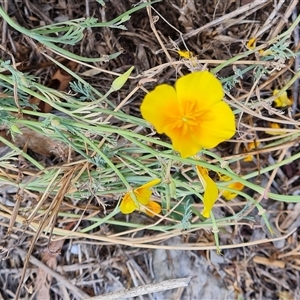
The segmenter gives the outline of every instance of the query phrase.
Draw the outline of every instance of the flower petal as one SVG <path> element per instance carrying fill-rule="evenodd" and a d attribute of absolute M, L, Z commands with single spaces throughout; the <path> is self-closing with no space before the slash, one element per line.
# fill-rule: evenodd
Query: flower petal
<path fill-rule="evenodd" d="M 207 169 L 199 166 L 196 166 L 197 173 L 200 181 L 205 189 L 204 194 L 203 200 L 204 208 L 201 213 L 205 218 L 209 218 L 210 217 L 210 213 L 212 209 L 214 204 L 216 201 L 218 197 L 218 189 L 216 183 L 209 177 Z"/>
<path fill-rule="evenodd" d="M 270 135 L 282 135 L 288 133 L 284 131 L 281 131 L 277 130 L 279 131 L 267 130 L 264 132 Z M 275 129 L 281 129 L 282 127 L 277 123 L 270 122 L 269 124 L 270 128 Z"/>
<path fill-rule="evenodd" d="M 220 81 L 211 73 L 207 71 L 203 71 L 201 72 L 195 72 L 184 76 L 178 79 L 175 86 L 179 102 L 181 103 L 185 101 L 192 101 L 201 105 L 201 110 L 204 111 L 222 100 L 224 93 Z"/>
<path fill-rule="evenodd" d="M 206 187 L 203 200 L 204 208 L 201 214 L 206 218 L 208 218 L 210 217 L 210 213 L 218 197 L 218 189 L 216 183 L 207 175 L 203 177 L 206 183 Z"/>
<path fill-rule="evenodd" d="M 214 148 L 220 143 L 232 137 L 235 133 L 235 120 L 233 112 L 225 102 L 221 101 L 213 106 L 212 108 L 204 113 L 196 126 L 189 126 L 184 132 L 181 130 L 172 126 L 166 127 L 165 133 L 171 138 L 174 149 L 180 153 L 183 158 L 195 155 L 198 152 L 203 148 Z"/>
<path fill-rule="evenodd" d="M 224 198 L 227 200 L 231 200 L 235 198 L 238 194 L 230 191 L 228 190 L 221 190 L 223 198 Z M 244 186 L 245 185 L 239 182 L 234 182 L 226 186 L 229 187 L 227 188 L 233 189 L 237 191 L 239 191 L 243 190 Z M 223 174 L 219 175 L 220 180 L 224 182 L 229 181 L 233 180 L 232 179 L 231 177 Z"/>
<path fill-rule="evenodd" d="M 128 214 L 133 212 L 137 207 L 134 201 L 131 197 L 129 192 L 127 192 L 123 198 L 120 205 L 120 211 L 124 214 Z"/>
<path fill-rule="evenodd" d="M 194 139 L 193 134 L 194 136 L 194 132 L 191 132 L 191 130 L 189 130 L 184 134 L 180 132 L 173 132 L 176 130 L 172 130 L 174 131 L 168 132 L 166 134 L 171 137 L 172 144 L 174 149 L 180 153 L 181 157 L 185 158 L 194 155 L 201 150 L 202 147 L 200 143 Z"/>
<path fill-rule="evenodd" d="M 153 201 L 149 201 L 147 205 L 145 206 L 147 207 L 142 207 L 141 205 L 140 210 L 145 213 L 149 216 L 152 217 L 156 214 L 159 214 L 161 211 L 161 207 L 159 203 Z"/>
<path fill-rule="evenodd" d="M 236 128 L 235 125 L 235 118 L 233 113 L 231 109 L 228 104 L 222 101 L 212 107 L 201 116 L 201 120 L 199 120 L 199 126 L 195 126 L 193 132 L 192 136 L 195 142 L 197 142 L 204 148 L 214 148 L 220 143 L 226 140 L 231 138 L 235 133 Z"/>
<path fill-rule="evenodd" d="M 222 192 L 222 196 L 227 200 L 231 200 L 235 198 L 238 194 L 227 190 L 225 190 Z M 238 182 L 234 182 L 234 183 L 228 185 L 227 187 L 235 190 L 240 191 L 244 188 L 244 185 L 242 183 Z"/>
<path fill-rule="evenodd" d="M 169 124 L 173 122 L 172 118 L 180 116 L 180 114 L 177 97 L 175 89 L 171 85 L 163 84 L 158 86 L 152 91 L 147 94 L 144 99 L 142 103 L 140 108 L 142 117 L 153 125 L 158 133 L 164 133 L 164 127 Z"/>
<path fill-rule="evenodd" d="M 143 189 L 137 188 L 139 189 L 134 190 L 134 194 L 135 194 L 138 201 L 140 203 L 144 205 L 146 205 L 148 203 L 152 193 L 150 189 Z"/>
<path fill-rule="evenodd" d="M 139 187 L 138 189 L 143 188 L 141 189 L 146 188 L 150 188 L 160 183 L 161 181 L 161 179 L 157 178 L 154 179 Z"/>
<path fill-rule="evenodd" d="M 135 189 L 134 190 L 134 194 L 136 195 L 138 202 L 144 205 L 147 205 L 150 199 L 152 193 L 153 192 L 149 189 L 154 186 L 160 182 L 160 179 L 155 179 Z"/>

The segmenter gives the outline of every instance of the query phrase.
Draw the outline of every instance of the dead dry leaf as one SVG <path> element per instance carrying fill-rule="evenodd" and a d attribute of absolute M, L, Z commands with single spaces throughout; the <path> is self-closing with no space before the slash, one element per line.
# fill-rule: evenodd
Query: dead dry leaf
<path fill-rule="evenodd" d="M 14 142 L 17 147 L 24 148 L 28 148 L 39 154 L 47 156 L 53 155 L 57 157 L 64 159 L 68 156 L 69 150 L 69 146 L 55 139 L 50 135 L 46 135 L 38 133 L 24 126 L 20 126 L 19 128 L 22 134 L 16 134 L 15 137 Z"/>
<path fill-rule="evenodd" d="M 62 69 L 58 69 L 54 74 L 48 86 L 49 87 L 56 90 L 61 91 L 65 91 L 67 88 L 72 78 L 72 76 L 64 70 Z M 37 97 L 33 97 L 28 101 L 32 104 L 34 104 L 38 106 L 41 111 L 42 112 L 47 113 L 51 112 L 52 108 L 52 106 L 42 101 L 38 98 Z M 65 66 L 71 70 L 71 71 L 75 71 L 75 68 L 76 70 L 78 64 L 72 61 L 67 61 L 69 62 L 65 62 Z"/>

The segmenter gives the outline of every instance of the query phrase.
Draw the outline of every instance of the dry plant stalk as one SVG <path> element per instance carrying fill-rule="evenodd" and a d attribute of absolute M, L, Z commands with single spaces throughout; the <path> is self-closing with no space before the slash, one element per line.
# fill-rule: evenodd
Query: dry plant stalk
<path fill-rule="evenodd" d="M 165 291 L 177 288 L 189 286 L 188 285 L 192 277 L 185 277 L 187 278 L 172 279 L 168 280 L 158 283 L 154 283 L 141 286 L 129 289 L 98 296 L 86 299 L 87 300 L 114 300 L 140 296 L 145 295 L 149 295 L 147 294 Z"/>

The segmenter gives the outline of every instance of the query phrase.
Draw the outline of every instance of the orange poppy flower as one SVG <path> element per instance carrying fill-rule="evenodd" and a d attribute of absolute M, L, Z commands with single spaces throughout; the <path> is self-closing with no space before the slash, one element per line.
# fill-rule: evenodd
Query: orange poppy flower
<path fill-rule="evenodd" d="M 235 133 L 235 120 L 234 115 L 228 104 L 222 100 L 224 94 L 221 83 L 214 75 L 207 71 L 201 71 L 192 73 L 179 78 L 175 84 L 175 88 L 169 85 L 165 84 L 160 85 L 146 95 L 141 106 L 141 111 L 143 118 L 151 123 L 155 128 L 159 134 L 165 133 L 171 139 L 173 147 L 183 158 L 195 155 L 199 151 L 203 148 L 214 148 L 220 143 L 232 137 Z"/>

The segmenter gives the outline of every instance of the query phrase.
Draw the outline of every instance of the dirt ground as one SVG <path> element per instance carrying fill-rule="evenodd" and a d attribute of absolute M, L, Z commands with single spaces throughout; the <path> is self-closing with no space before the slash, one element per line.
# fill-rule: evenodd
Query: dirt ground
<path fill-rule="evenodd" d="M 157 243 L 157 249 L 132 247 L 118 243 L 114 244 L 77 237 L 58 239 L 48 244 L 48 238 L 42 235 L 35 241 L 36 229 L 29 227 L 22 231 L 20 226 L 8 228 L 12 211 L 17 202 L 17 190 L 0 182 L 1 210 L 0 225 L 0 299 L 15 299 L 21 278 L 23 282 L 19 299 L 84 299 L 142 285 L 161 282 L 165 280 L 192 277 L 189 288 L 182 287 L 163 293 L 141 295 L 133 299 L 279 299 L 283 300 L 300 299 L 300 230 L 300 203 L 287 203 L 263 198 L 261 204 L 266 210 L 266 215 L 274 231 L 273 236 L 268 230 L 256 210 L 251 209 L 243 221 L 231 226 L 224 226 L 219 232 L 222 255 L 218 255 L 214 247 L 214 232 L 210 230 L 200 230 L 189 233 L 180 232 L 176 238 L 170 236 Z M 213 68 L 251 48 L 248 43 L 251 38 L 257 37 L 256 46 L 264 45 L 274 38 L 287 31 L 300 12 L 299 1 L 203 0 L 164 0 L 152 4 L 153 9 L 143 8 L 132 13 L 131 18 L 121 24 L 127 28 L 86 28 L 82 40 L 74 45 L 64 45 L 64 49 L 87 58 L 101 57 L 121 51 L 121 55 L 114 59 L 90 63 L 112 73 L 96 72 L 83 64 L 68 65 L 102 94 L 106 93 L 116 73 L 124 73 L 129 67 L 134 66 L 134 75 L 148 74 L 145 89 L 150 90 L 160 83 L 174 83 L 177 75 L 189 73 L 189 63 L 199 60 L 204 67 Z M 26 29 L 33 29 L 50 24 L 87 17 L 97 18 L 99 22 L 108 22 L 141 3 L 135 0 L 115 0 L 105 1 L 105 7 L 101 7 L 101 1 L 87 0 L 1 0 L 1 6 L 13 20 Z M 41 45 L 35 44 L 30 38 L 14 29 L 1 18 L 1 62 L 14 59 L 20 71 L 37 77 L 39 83 L 68 92 L 70 80 L 62 72 L 57 75 L 57 68 L 41 54 Z M 300 69 L 298 57 L 288 57 L 281 67 L 262 77 L 258 91 L 251 88 L 256 84 L 252 73 L 246 72 L 231 87 L 227 80 L 223 86 L 237 99 L 249 94 L 269 98 L 273 90 L 281 87 Z M 264 187 L 273 177 L 270 189 L 281 195 L 300 195 L 300 165 L 299 159 L 278 167 L 276 174 L 269 172 L 255 178 Z M 27 148 L 27 154 L 48 167 L 63 163 L 61 157 L 48 155 L 47 141 L 38 136 L 35 140 L 15 142 L 18 147 Z M 299 152 L 299 137 L 298 142 L 286 144 L 285 150 L 279 149 L 275 152 L 256 153 L 254 158 L 250 163 L 242 162 L 239 166 L 242 175 L 271 164 L 286 150 L 291 155 Z M 292 110 L 284 109 L 283 114 L 293 119 L 298 130 L 300 117 L 299 86 L 298 79 L 288 90 L 288 94 L 294 96 Z M 129 115 L 140 117 L 139 108 L 145 93 L 139 88 L 122 109 Z M 139 82 L 138 78 L 132 80 L 109 99 L 118 106 L 122 101 Z M 123 230 L 120 225 L 104 224 L 92 230 L 95 235 L 112 236 Z M 299 24 L 287 36 L 288 47 L 295 53 L 299 52 Z M 240 117 L 243 124 L 263 128 L 267 126 L 266 121 L 245 113 Z M 230 156 L 240 153 L 237 144 L 222 143 L 216 151 L 223 156 Z M 229 64 L 218 72 L 218 78 L 229 78 L 235 76 L 237 65 Z M 173 250 L 173 246 L 186 244 L 208 245 L 206 250 Z M 252 62 L 260 59 L 255 53 L 244 57 L 238 68 L 245 70 Z M 99 201 L 94 197 L 90 197 L 88 211 L 96 217 L 99 210 Z M 60 212 L 75 211 L 81 206 L 67 201 Z M 28 160 L 21 157 L 17 163 L 20 170 L 31 169 Z M 137 213 L 130 218 L 148 225 L 149 220 Z M 46 48 L 45 52 L 51 57 L 63 61 L 64 57 Z M 19 207 L 31 209 L 34 202 L 25 199 Z M 248 210 L 241 198 L 234 209 Z M 60 223 L 61 228 L 69 229 L 77 223 L 75 218 L 73 223 Z M 33 247 L 22 279 L 26 256 L 33 242 Z M 82 219 L 79 228 L 87 227 L 92 223 Z M 7 155 L 7 148 L 1 143 L 1 156 Z M 257 136 L 263 139 L 269 136 L 261 130 Z M 177 70 L 170 62 L 183 62 Z M 4 130 L 0 135 L 14 143 Z M 126 293 L 115 298 L 104 297 L 96 299 L 121 299 Z M 42 111 L 47 112 L 44 104 L 39 104 Z M 187 50 L 186 57 L 177 50 Z M 144 232 L 137 232 L 137 238 L 144 236 Z M 268 115 L 265 108 L 258 113 Z M 5 176 L 6 171 L 3 167 L 0 176 Z M 5 89 L 1 85 L 0 98 Z M 165 245 L 167 249 L 160 249 L 158 245 Z M 61 80 L 66 80 L 66 86 L 61 85 Z M 125 218 L 116 216 L 116 222 Z"/>

